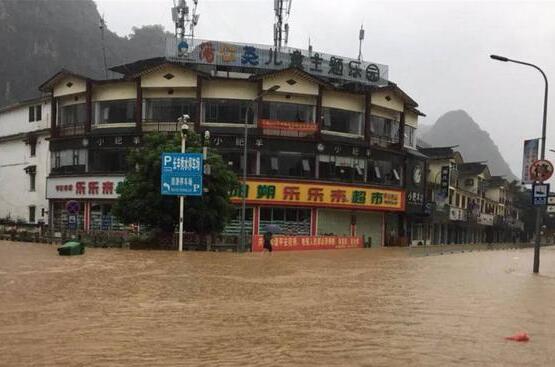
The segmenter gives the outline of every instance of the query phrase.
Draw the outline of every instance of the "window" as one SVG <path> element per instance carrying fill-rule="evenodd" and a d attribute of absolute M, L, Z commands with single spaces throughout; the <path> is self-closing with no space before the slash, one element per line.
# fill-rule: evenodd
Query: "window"
<path fill-rule="evenodd" d="M 410 147 L 415 148 L 416 146 L 416 141 L 415 136 L 416 130 L 415 128 L 411 126 L 405 125 L 405 140 L 404 145 Z"/>
<path fill-rule="evenodd" d="M 260 173 L 262 174 L 295 177 L 314 177 L 313 166 L 314 158 L 295 152 L 280 152 L 279 154 L 271 155 L 261 155 L 260 164 Z"/>
<path fill-rule="evenodd" d="M 270 102 L 264 102 L 263 105 L 262 118 L 265 119 L 294 122 L 301 122 L 314 123 L 314 106 L 290 103 Z"/>
<path fill-rule="evenodd" d="M 455 206 L 459 207 L 460 205 L 460 195 L 457 193 L 455 197 Z"/>
<path fill-rule="evenodd" d="M 250 102 L 245 100 L 220 100 L 210 99 L 204 101 L 204 106 L 203 110 L 204 114 L 203 122 L 214 123 L 230 123 L 243 124 L 245 120 L 245 115 Z M 250 107 L 248 115 L 248 123 L 252 124 L 254 121 L 254 109 Z"/>
<path fill-rule="evenodd" d="M 327 107 L 323 107 L 323 129 L 325 130 L 351 134 L 362 135 L 362 113 L 359 112 Z"/>
<path fill-rule="evenodd" d="M 453 205 L 454 191 L 455 190 L 449 189 L 449 205 Z"/>
<path fill-rule="evenodd" d="M 29 106 L 28 111 L 28 116 L 29 122 L 41 121 L 42 119 L 42 107 L 39 103 L 39 105 Z"/>
<path fill-rule="evenodd" d="M 310 235 L 310 209 L 296 208 L 262 207 L 260 210 L 260 232 L 264 233 L 264 226 L 270 224 L 278 226 L 283 234 L 298 235 Z"/>
<path fill-rule="evenodd" d="M 194 119 L 196 115 L 196 99 L 170 98 L 167 99 L 147 99 L 146 104 L 145 121 L 160 122 L 176 122 L 178 118 L 186 114 Z"/>
<path fill-rule="evenodd" d="M 30 137 L 29 142 L 30 152 L 30 156 L 33 157 L 36 155 L 36 151 L 37 139 L 36 137 Z"/>
<path fill-rule="evenodd" d="M 27 170 L 27 174 L 29 175 L 29 191 L 34 192 L 36 189 L 36 166 L 32 166 Z"/>
<path fill-rule="evenodd" d="M 86 104 L 80 103 L 59 108 L 58 126 L 63 127 L 73 125 L 84 125 L 87 119 L 86 112 Z"/>
<path fill-rule="evenodd" d="M 128 167 L 127 160 L 127 151 L 123 150 L 93 150 L 89 152 L 90 156 L 90 172 L 123 172 L 127 171 Z"/>
<path fill-rule="evenodd" d="M 464 181 L 464 185 L 467 186 L 474 186 L 474 180 L 472 179 L 467 179 Z"/>
<path fill-rule="evenodd" d="M 116 101 L 103 101 L 94 103 L 95 117 L 95 124 L 124 123 L 130 123 L 135 122 L 135 114 L 136 100 L 118 100 Z"/>
<path fill-rule="evenodd" d="M 69 149 L 65 150 L 52 152 L 51 165 L 51 169 L 52 173 L 59 174 L 86 172 L 87 170 L 87 149 Z"/>
<path fill-rule="evenodd" d="M 30 206 L 28 207 L 29 211 L 29 223 L 35 223 L 36 217 L 36 207 L 34 206 Z"/>
<path fill-rule="evenodd" d="M 356 158 L 343 156 L 339 156 L 319 155 L 319 177 L 325 179 L 332 179 L 351 182 L 365 182 L 365 161 Z"/>
<path fill-rule="evenodd" d="M 242 152 L 236 151 L 225 151 L 220 153 L 224 162 L 228 167 L 238 174 L 242 174 L 244 165 Z M 257 161 L 255 153 L 248 153 L 247 158 L 247 167 L 248 165 L 247 173 L 252 175 L 256 174 L 256 167 Z"/>

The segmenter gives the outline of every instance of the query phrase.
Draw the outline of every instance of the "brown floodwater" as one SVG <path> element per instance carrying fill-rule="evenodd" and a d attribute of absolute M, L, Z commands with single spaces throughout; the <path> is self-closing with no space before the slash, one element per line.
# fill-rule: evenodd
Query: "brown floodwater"
<path fill-rule="evenodd" d="M 140 251 L 89 248 L 84 256 L 58 257 L 54 245 L 0 243 L 0 366 L 555 366 L 555 248 L 542 249 L 541 275 L 531 275 L 532 249 L 491 251 L 422 257 L 407 256 L 407 250 L 399 249 L 313 251 L 265 254 Z M 527 331 L 532 339 L 527 343 L 507 342 L 504 337 L 519 331 Z"/>

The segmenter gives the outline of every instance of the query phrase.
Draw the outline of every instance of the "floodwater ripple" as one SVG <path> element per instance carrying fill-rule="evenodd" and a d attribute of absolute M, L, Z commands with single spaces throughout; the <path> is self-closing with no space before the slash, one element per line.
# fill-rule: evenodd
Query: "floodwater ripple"
<path fill-rule="evenodd" d="M 362 366 L 544 366 L 555 365 L 555 248 L 542 249 L 542 272 L 539 276 L 531 274 L 532 253 L 530 249 L 467 253 L 428 257 L 412 257 L 400 249 L 313 251 L 290 253 L 256 254 L 144 251 L 89 249 L 83 257 L 58 257 L 54 246 L 0 242 L 0 366 Z M 504 337 L 518 331 L 527 331 L 532 340 L 524 344 L 506 341 Z"/>

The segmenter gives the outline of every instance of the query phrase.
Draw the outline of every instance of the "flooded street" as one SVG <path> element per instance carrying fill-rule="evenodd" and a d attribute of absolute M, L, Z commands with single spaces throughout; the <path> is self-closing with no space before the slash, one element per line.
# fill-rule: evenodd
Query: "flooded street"
<path fill-rule="evenodd" d="M 555 248 L 542 249 L 541 276 L 531 275 L 532 249 L 494 251 L 411 258 L 405 250 L 338 250 L 261 254 L 137 251 L 106 249 L 87 249 L 85 256 L 59 257 L 53 245 L 0 243 L 0 366 L 429 366 L 555 366 Z M 527 331 L 532 339 L 527 343 L 509 342 L 503 338 L 518 331 Z"/>

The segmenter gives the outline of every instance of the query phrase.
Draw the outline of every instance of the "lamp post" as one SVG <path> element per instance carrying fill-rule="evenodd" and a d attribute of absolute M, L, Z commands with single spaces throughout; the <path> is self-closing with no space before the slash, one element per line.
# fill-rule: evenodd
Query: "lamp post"
<path fill-rule="evenodd" d="M 185 153 L 187 134 L 189 127 L 187 124 L 190 119 L 190 115 L 184 115 L 178 118 L 178 122 L 183 125 L 181 125 L 181 153 Z M 179 245 L 178 249 L 180 253 L 183 251 L 183 234 L 184 200 L 184 196 L 180 196 L 179 199 L 180 206 L 179 211 L 180 215 L 179 222 Z"/>
<path fill-rule="evenodd" d="M 513 60 L 503 56 L 494 55 L 490 55 L 491 58 L 498 61 L 515 63 L 532 67 L 540 72 L 544 79 L 545 83 L 543 114 L 543 118 L 541 142 L 541 159 L 543 160 L 545 157 L 546 133 L 548 91 L 548 81 L 546 76 L 542 69 L 533 64 L 515 60 Z M 533 273 L 539 273 L 540 251 L 540 235 L 542 216 L 544 208 L 539 205 L 536 209 L 535 243 L 534 248 L 534 252 Z"/>
<path fill-rule="evenodd" d="M 244 252 L 246 248 L 245 220 L 246 216 L 246 207 L 247 183 L 246 185 L 247 177 L 247 155 L 248 125 L 248 117 L 251 106 L 252 103 L 257 101 L 261 98 L 269 93 L 277 91 L 280 87 L 279 85 L 274 85 L 266 90 L 261 92 L 253 99 L 249 102 L 245 113 L 244 126 L 243 158 L 243 176 L 241 190 L 241 203 L 242 207 L 241 212 L 241 227 L 240 231 L 241 235 L 240 246 L 240 251 Z"/>

